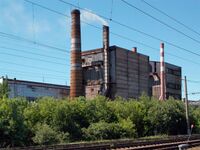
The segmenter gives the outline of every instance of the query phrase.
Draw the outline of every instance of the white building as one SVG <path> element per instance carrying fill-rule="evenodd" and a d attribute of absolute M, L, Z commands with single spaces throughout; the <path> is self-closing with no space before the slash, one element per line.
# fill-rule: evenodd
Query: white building
<path fill-rule="evenodd" d="M 37 82 L 27 81 L 12 79 L 7 79 L 1 76 L 0 80 L 0 84 L 1 84 L 7 80 L 10 92 L 9 90 L 9 98 L 20 97 L 24 97 L 28 99 L 29 100 L 33 100 L 39 97 L 49 96 L 50 97 L 59 98 L 63 98 L 69 96 L 70 87 L 69 86 L 52 84 L 46 83 Z"/>

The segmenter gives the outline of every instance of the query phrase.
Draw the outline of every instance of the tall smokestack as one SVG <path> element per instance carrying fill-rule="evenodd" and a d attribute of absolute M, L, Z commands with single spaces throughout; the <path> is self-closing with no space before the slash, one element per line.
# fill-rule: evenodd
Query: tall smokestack
<path fill-rule="evenodd" d="M 81 34 L 80 17 L 80 11 L 76 9 L 74 9 L 71 13 L 71 19 L 72 17 L 71 24 L 71 61 L 70 86 L 70 97 L 74 97 L 83 96 L 83 86 L 82 82 L 83 78 L 82 71 L 81 54 Z"/>
<path fill-rule="evenodd" d="M 160 91 L 160 96 L 159 100 L 165 100 L 166 96 L 165 95 L 165 70 L 164 55 L 164 43 L 161 43 L 160 48 L 160 87 L 161 93 Z"/>
<path fill-rule="evenodd" d="M 109 78 L 109 27 L 104 25 L 103 28 L 103 48 L 104 64 L 104 92 L 105 96 L 109 96 L 109 81 L 110 83 Z"/>

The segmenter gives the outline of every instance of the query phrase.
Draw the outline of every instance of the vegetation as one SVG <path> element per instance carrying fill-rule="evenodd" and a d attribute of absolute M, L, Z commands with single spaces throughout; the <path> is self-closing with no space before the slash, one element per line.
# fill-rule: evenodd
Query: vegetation
<path fill-rule="evenodd" d="M 142 96 L 137 100 L 133 99 L 125 100 L 119 97 L 112 101 L 102 96 L 98 96 L 91 100 L 86 100 L 83 96 L 73 100 L 67 98 L 61 100 L 45 97 L 39 99 L 33 102 L 29 102 L 23 98 L 9 99 L 1 96 L 0 103 L 0 147 L 15 146 L 38 145 L 55 144 L 72 142 L 77 141 L 84 141 L 109 139 L 130 138 L 143 137 L 155 135 L 165 135 L 186 134 L 186 125 L 184 104 L 180 101 L 171 99 L 164 102 L 152 99 L 146 96 Z M 191 107 L 190 114 L 191 122 L 195 124 L 194 132 L 199 133 L 200 131 L 200 107 Z"/>
<path fill-rule="evenodd" d="M 9 88 L 7 78 L 7 76 L 5 80 L 1 85 L 0 83 L 0 99 L 3 99 L 8 98 L 9 92 Z"/>

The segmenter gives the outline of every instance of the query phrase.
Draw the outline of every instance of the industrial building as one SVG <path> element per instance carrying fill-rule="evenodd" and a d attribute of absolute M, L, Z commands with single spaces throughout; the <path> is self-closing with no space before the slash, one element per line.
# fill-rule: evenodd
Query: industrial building
<path fill-rule="evenodd" d="M 176 99 L 177 99 L 181 100 L 182 98 L 181 89 L 182 85 L 181 74 L 181 67 L 172 64 L 166 63 L 165 64 L 165 84 L 165 97 L 167 100 L 170 96 Z M 152 92 L 149 94 L 155 97 L 158 98 L 160 97 L 160 62 L 154 61 L 150 61 L 150 80 L 149 78 L 150 86 L 150 91 Z"/>
<path fill-rule="evenodd" d="M 102 39 L 103 43 L 101 48 L 83 51 L 81 49 L 81 32 L 80 11 L 76 9 L 71 12 L 71 55 L 70 78 L 70 87 L 68 86 L 59 85 L 35 82 L 25 81 L 13 79 L 8 79 L 8 82 L 10 90 L 9 97 L 11 98 L 19 96 L 32 100 L 38 97 L 47 96 L 58 98 L 62 98 L 67 96 L 74 97 L 84 96 L 88 98 L 91 98 L 97 95 L 103 95 L 113 99 L 116 97 L 120 96 L 124 98 L 138 98 L 142 93 L 146 93 L 148 96 L 152 96 L 162 100 L 168 99 L 170 96 L 176 99 L 181 99 L 181 67 L 164 62 L 164 43 L 161 43 L 160 50 L 160 61 L 150 61 L 149 56 L 139 53 L 136 47 L 132 48 L 132 50 L 125 49 L 118 46 L 110 46 L 109 41 L 109 26 L 103 26 Z M 2 78 L 1 77 L 0 84 L 6 79 Z"/>
<path fill-rule="evenodd" d="M 148 93 L 149 83 L 148 85 L 149 71 L 149 57 L 145 55 L 141 54 L 136 51 L 131 51 L 115 46 L 109 46 L 109 26 L 103 26 L 103 48 L 81 52 L 81 41 L 80 14 L 79 10 L 73 10 L 71 14 L 72 14 L 71 42 L 71 78 L 70 95 L 71 97 L 84 96 L 88 98 L 93 97 L 99 94 L 112 98 L 119 96 L 126 98 L 132 97 L 136 98 L 141 95 L 142 92 Z"/>
<path fill-rule="evenodd" d="M 110 46 L 108 51 L 109 61 L 109 66 L 108 64 L 109 71 L 107 87 L 107 91 L 105 88 L 104 75 L 105 77 L 104 65 L 103 48 L 94 50 L 86 51 L 82 52 L 82 56 L 83 78 L 84 93 L 86 97 L 92 97 L 96 95 L 101 94 L 113 98 L 120 96 L 124 98 L 136 98 L 140 96 L 143 92 L 148 93 L 149 64 L 149 57 L 145 55 L 136 52 L 121 48 L 117 46 Z"/>
<path fill-rule="evenodd" d="M 9 89 L 9 98 L 22 97 L 26 98 L 28 100 L 34 100 L 40 97 L 48 96 L 50 97 L 59 98 L 63 98 L 69 95 L 70 88 L 69 87 L 69 86 L 60 85 L 44 83 L 38 82 L 26 81 L 14 79 L 9 79 L 2 77 L 0 79 L 0 84 L 1 84 L 7 80 Z"/>
<path fill-rule="evenodd" d="M 72 17 L 71 40 L 71 77 L 70 96 L 72 97 L 85 96 L 89 98 L 93 97 L 99 94 L 112 98 L 119 96 L 126 98 L 138 98 L 143 92 L 151 96 L 164 100 L 170 96 L 174 97 L 176 99 L 181 99 L 181 67 L 180 67 L 164 62 L 164 43 L 161 43 L 161 49 L 160 54 L 161 58 L 160 62 L 149 61 L 149 56 L 144 55 L 137 52 L 137 48 L 133 48 L 133 50 L 129 50 L 116 46 L 109 46 L 109 26 L 103 26 L 103 44 L 102 48 L 94 49 L 81 52 L 81 32 L 80 15 L 80 11 L 75 9 L 71 13 Z"/>

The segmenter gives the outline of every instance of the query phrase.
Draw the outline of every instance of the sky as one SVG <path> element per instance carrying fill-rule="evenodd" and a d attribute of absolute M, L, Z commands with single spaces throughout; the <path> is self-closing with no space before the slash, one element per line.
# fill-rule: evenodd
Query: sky
<path fill-rule="evenodd" d="M 0 76 L 8 76 L 8 78 L 16 78 L 20 80 L 26 80 L 66 85 L 70 85 L 70 20 L 70 12 L 77 7 L 83 8 L 81 11 L 81 18 L 82 50 L 88 50 L 102 47 L 102 25 L 109 25 L 111 33 L 110 36 L 110 45 L 116 45 L 131 50 L 133 46 L 138 48 L 138 52 L 150 56 L 150 60 L 159 61 L 159 51 L 160 43 L 165 41 L 165 61 L 182 67 L 182 77 L 186 76 L 188 81 L 188 91 L 190 100 L 200 100 L 200 94 L 191 94 L 200 92 L 200 39 L 200 21 L 199 17 L 200 11 L 200 1 L 196 0 L 126 0 L 131 6 L 123 2 L 123 0 L 27 0 L 0 0 Z M 148 5 L 148 4 L 158 9 L 182 23 L 182 25 L 157 11 Z M 159 38 L 157 40 L 141 33 L 141 32 Z M 61 2 L 65 1 L 74 5 L 74 6 Z M 129 28 L 119 25 L 120 23 L 131 28 Z M 101 17 L 102 16 L 108 18 L 108 20 Z M 138 8 L 144 12 L 138 11 Z M 134 29 L 141 31 L 140 33 Z"/>

